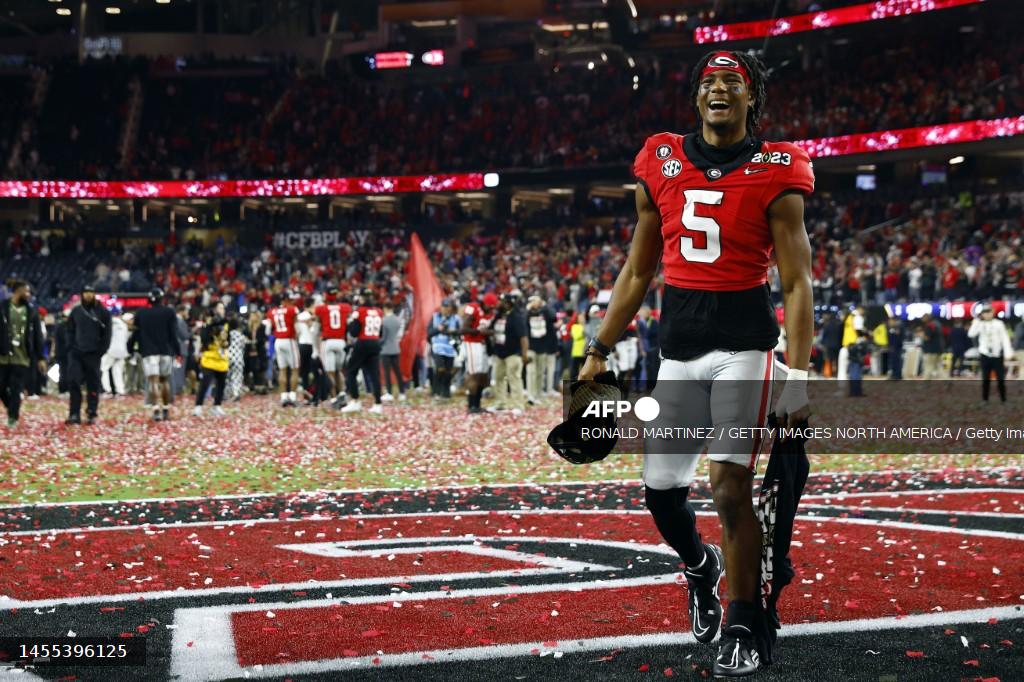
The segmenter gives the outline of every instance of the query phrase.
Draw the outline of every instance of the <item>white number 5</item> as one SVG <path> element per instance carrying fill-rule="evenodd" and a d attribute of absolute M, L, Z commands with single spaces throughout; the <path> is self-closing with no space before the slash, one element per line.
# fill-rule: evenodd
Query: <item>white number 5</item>
<path fill-rule="evenodd" d="M 683 235 L 680 239 L 680 248 L 682 256 L 688 261 L 703 263 L 714 263 L 721 255 L 720 226 L 713 218 L 695 215 L 695 208 L 696 204 L 715 205 L 720 205 L 725 192 L 708 190 L 695 189 L 684 191 L 685 203 L 682 215 L 682 224 L 688 231 L 703 232 L 706 236 L 706 245 L 703 249 L 695 247 L 693 238 Z"/>

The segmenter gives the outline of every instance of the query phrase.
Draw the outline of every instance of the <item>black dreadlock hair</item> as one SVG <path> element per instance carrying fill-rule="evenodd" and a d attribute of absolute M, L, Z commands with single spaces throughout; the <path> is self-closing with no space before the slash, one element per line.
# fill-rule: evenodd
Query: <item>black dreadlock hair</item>
<path fill-rule="evenodd" d="M 751 54 L 743 52 L 731 52 L 730 54 L 741 64 L 750 76 L 751 81 L 749 87 L 753 95 L 753 103 L 747 110 L 747 130 L 750 134 L 755 130 L 764 107 L 766 98 L 766 91 L 767 71 L 760 59 Z M 711 58 L 722 51 L 717 50 L 705 54 L 694 66 L 690 76 L 690 102 L 696 112 L 698 127 L 702 124 L 697 102 L 698 91 L 700 86 L 701 74 Z"/>

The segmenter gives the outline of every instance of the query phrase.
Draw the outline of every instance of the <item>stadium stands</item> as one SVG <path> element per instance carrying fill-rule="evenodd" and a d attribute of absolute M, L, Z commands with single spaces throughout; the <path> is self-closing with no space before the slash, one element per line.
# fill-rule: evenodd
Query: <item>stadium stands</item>
<path fill-rule="evenodd" d="M 695 123 L 689 108 L 688 57 L 637 53 L 634 68 L 614 61 L 549 69 L 533 64 L 468 71 L 443 78 L 385 81 L 359 78 L 332 66 L 323 75 L 282 61 L 271 69 L 201 62 L 180 72 L 159 59 L 150 63 L 116 61 L 90 62 L 80 73 L 63 63 L 53 65 L 51 93 L 40 119 L 38 139 L 24 146 L 23 156 L 39 154 L 38 164 L 24 163 L 18 178 L 105 179 L 320 177 L 518 168 L 571 167 L 629 163 L 643 137 L 662 130 L 687 130 Z M 1024 49 L 997 12 L 967 34 L 953 26 L 882 49 L 867 40 L 805 51 L 797 43 L 777 47 L 762 134 L 768 139 L 799 139 L 1024 114 Z M 127 111 L 131 74 L 144 79 L 141 124 L 127 164 L 120 165 L 118 133 Z"/>

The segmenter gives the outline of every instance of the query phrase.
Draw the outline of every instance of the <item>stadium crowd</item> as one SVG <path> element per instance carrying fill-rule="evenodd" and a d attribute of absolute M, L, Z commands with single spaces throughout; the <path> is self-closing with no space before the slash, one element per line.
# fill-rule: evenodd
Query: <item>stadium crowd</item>
<path fill-rule="evenodd" d="M 637 53 L 634 69 L 621 60 L 545 67 L 535 64 L 465 71 L 425 80 L 370 80 L 333 66 L 324 74 L 286 62 L 245 69 L 196 62 L 181 71 L 168 60 L 91 62 L 79 70 L 61 62 L 50 66 L 53 76 L 45 107 L 22 141 L 17 162 L 6 172 L 20 178 L 117 179 L 302 177 L 424 173 L 465 170 L 586 166 L 629 162 L 639 141 L 660 130 L 691 130 L 694 124 L 689 99 L 688 64 L 675 57 Z M 950 28 L 883 51 L 865 43 L 773 55 L 773 73 L 760 133 L 767 139 L 801 139 L 1024 114 L 1024 47 L 1015 38 L 1012 27 L 991 20 L 969 35 Z M 129 84 L 137 76 L 144 93 L 138 136 L 123 164 L 114 141 L 128 109 Z"/>
<path fill-rule="evenodd" d="M 306 313 L 299 326 L 315 329 L 314 310 L 331 296 L 338 302 L 373 301 L 382 316 L 395 315 L 405 328 L 410 314 L 406 274 L 409 228 L 398 228 L 402 218 L 365 230 L 372 218 L 340 218 L 333 226 L 346 235 L 342 247 L 325 251 L 275 248 L 272 231 L 264 232 L 264 245 L 245 246 L 220 239 L 210 248 L 195 240 L 178 245 L 174 240 L 128 243 L 113 251 L 93 248 L 84 232 L 15 233 L 0 240 L 3 276 L 46 276 L 35 267 L 43 263 L 63 271 L 46 292 L 37 281 L 34 303 L 50 307 L 39 311 L 46 328 L 46 351 L 51 364 L 61 358 L 61 304 L 85 285 L 113 294 L 162 289 L 183 325 L 175 391 L 201 388 L 203 352 L 216 337 L 224 339 L 224 382 L 212 382 L 221 400 L 240 397 L 243 389 L 264 392 L 286 380 L 273 373 L 274 332 L 267 328 L 268 310 L 284 303 Z M 851 308 L 899 301 L 1016 299 L 1022 290 L 1024 191 L 981 187 L 957 192 L 927 186 L 918 191 L 817 194 L 807 201 L 806 221 L 814 247 L 815 301 L 825 307 Z M 583 354 L 583 339 L 592 334 L 607 293 L 624 260 L 632 226 L 616 202 L 600 210 L 590 204 L 511 218 L 463 238 L 431 234 L 432 225 L 421 226 L 427 253 L 449 304 L 438 324 L 450 331 L 461 304 L 490 300 L 492 310 L 507 306 L 525 316 L 527 305 L 548 311 L 551 325 L 544 332 L 552 357 L 542 376 L 534 376 L 529 394 L 535 401 L 558 386 L 556 377 L 571 376 Z M 132 315 L 113 315 L 114 336 L 102 361 L 105 388 L 115 393 L 144 387 L 131 339 Z M 656 323 L 638 322 L 626 363 L 638 382 L 653 376 L 657 345 Z M 340 379 L 317 384 L 312 340 L 296 374 L 309 402 L 320 402 L 340 393 Z M 856 340 L 855 336 L 836 346 L 827 317 L 822 316 L 818 370 L 835 371 L 834 352 Z M 430 386 L 437 396 L 452 394 L 434 380 L 437 361 L 425 345 L 414 373 L 415 385 Z M 456 333 L 441 357 L 453 357 L 452 373 L 461 335 Z M 38 392 L 47 385 L 44 376 L 34 372 L 25 385 Z M 658 281 L 647 296 L 650 309 L 660 308 Z M 1017 349 L 1024 347 L 1024 327 L 1013 341 Z M 286 385 L 284 403 L 298 400 Z M 953 331 L 951 325 L 940 325 L 943 339 Z M 0 288 L 0 298 L 14 293 Z M 66 277 L 77 267 L 78 277 Z"/>

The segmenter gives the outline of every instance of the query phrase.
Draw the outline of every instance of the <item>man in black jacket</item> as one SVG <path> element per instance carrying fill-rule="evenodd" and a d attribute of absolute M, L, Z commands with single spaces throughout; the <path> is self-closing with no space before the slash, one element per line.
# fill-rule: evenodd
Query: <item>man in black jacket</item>
<path fill-rule="evenodd" d="M 178 335 L 178 320 L 174 310 L 163 303 L 164 293 L 160 288 L 153 288 L 149 295 L 150 307 L 139 310 L 135 316 L 135 338 L 142 358 L 142 367 L 146 379 L 149 398 L 153 411 L 153 421 L 169 420 L 169 406 L 171 402 L 171 387 L 170 383 L 174 357 L 180 355 Z"/>
<path fill-rule="evenodd" d="M 101 358 L 108 348 L 111 340 L 111 317 L 103 304 L 97 301 L 94 288 L 89 284 L 83 287 L 81 303 L 72 310 L 68 322 L 69 352 L 69 380 L 70 402 L 69 416 L 65 423 L 69 425 L 81 423 L 80 411 L 82 399 L 81 391 L 84 382 L 87 390 L 87 424 L 93 424 L 97 418 L 100 387 L 101 383 L 100 364 Z"/>
<path fill-rule="evenodd" d="M 30 288 L 24 280 L 13 280 L 10 284 L 11 298 L 0 303 L 0 397 L 8 413 L 8 428 L 12 429 L 16 427 L 20 416 L 21 394 L 33 365 L 37 365 L 40 371 L 45 373 L 46 366 L 43 357 L 43 347 L 44 341 L 37 309 L 29 304 Z"/>

